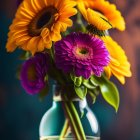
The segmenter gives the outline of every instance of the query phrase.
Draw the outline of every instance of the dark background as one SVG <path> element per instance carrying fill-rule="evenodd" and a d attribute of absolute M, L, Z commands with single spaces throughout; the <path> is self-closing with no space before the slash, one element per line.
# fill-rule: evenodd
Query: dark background
<path fill-rule="evenodd" d="M 38 140 L 38 131 L 39 125 L 41 118 L 45 112 L 51 105 L 51 95 L 47 96 L 43 102 L 40 102 L 37 96 L 30 96 L 25 93 L 15 75 L 18 64 L 22 63 L 18 58 L 21 51 L 16 51 L 12 54 L 6 53 L 5 45 L 7 37 L 8 28 L 11 23 L 15 13 L 16 9 L 16 0 L 0 0 L 0 140 Z M 122 13 L 126 20 L 127 24 L 127 28 L 125 32 L 120 32 L 116 30 L 111 31 L 111 34 L 116 41 L 125 49 L 127 55 L 132 66 L 133 77 L 128 79 L 125 85 L 123 87 L 115 78 L 113 79 L 119 88 L 121 99 L 120 107 L 117 115 L 114 110 L 99 96 L 95 105 L 91 106 L 95 113 L 99 121 L 101 129 L 101 134 L 102 140 L 140 140 L 140 77 L 140 11 L 140 0 L 129 0 L 125 1 L 119 0 L 110 0 L 116 4 L 118 8 Z"/>

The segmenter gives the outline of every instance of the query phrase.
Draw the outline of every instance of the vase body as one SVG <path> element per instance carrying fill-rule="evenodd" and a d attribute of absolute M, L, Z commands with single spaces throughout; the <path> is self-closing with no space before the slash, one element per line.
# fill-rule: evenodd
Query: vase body
<path fill-rule="evenodd" d="M 60 99 L 59 100 L 55 98 L 53 101 L 52 107 L 45 113 L 41 121 L 39 131 L 40 136 L 40 140 L 58 140 L 60 139 L 60 135 L 61 133 L 66 120 L 67 119 L 65 111 L 63 106 L 65 101 L 64 101 Z M 98 122 L 94 114 L 87 104 L 86 99 L 82 100 L 78 100 L 76 99 L 72 101 L 76 109 L 78 114 L 86 136 L 86 140 L 100 140 L 100 132 Z M 66 135 L 62 140 L 77 140 L 74 136 L 70 127 Z"/>

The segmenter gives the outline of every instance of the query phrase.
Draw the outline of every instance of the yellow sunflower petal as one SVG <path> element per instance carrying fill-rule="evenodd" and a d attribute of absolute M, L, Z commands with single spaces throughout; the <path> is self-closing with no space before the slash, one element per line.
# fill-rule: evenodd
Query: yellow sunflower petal
<path fill-rule="evenodd" d="M 38 52 L 42 52 L 44 49 L 44 44 L 43 39 L 40 39 L 38 43 Z"/>
<path fill-rule="evenodd" d="M 106 77 L 107 75 L 108 79 L 110 79 L 112 72 L 111 74 L 111 70 L 109 66 L 108 66 L 104 68 L 105 73 L 106 71 Z"/>
<path fill-rule="evenodd" d="M 75 2 L 71 0 L 58 0 L 59 5 L 58 3 L 58 8 L 60 11 L 64 11 L 62 10 L 67 7 L 67 11 L 69 8 L 75 7 L 73 6 L 76 6 L 76 2 Z"/>
<path fill-rule="evenodd" d="M 61 10 L 61 7 L 63 7 L 65 3 L 65 0 L 57 0 L 55 4 L 54 3 L 55 8 L 56 6 L 59 11 Z"/>
<path fill-rule="evenodd" d="M 113 56 L 114 56 L 112 52 L 112 57 L 110 57 L 111 58 L 111 61 L 114 66 L 120 66 L 120 64 L 119 61 L 115 59 Z M 113 51 L 112 51 L 113 52 Z"/>
<path fill-rule="evenodd" d="M 52 31 L 51 36 L 52 41 L 56 42 L 57 41 L 61 40 L 61 35 L 57 33 L 53 33 Z"/>
<path fill-rule="evenodd" d="M 20 38 L 16 40 L 16 45 L 17 43 L 20 47 L 21 46 L 25 43 L 29 41 L 31 38 L 32 37 L 26 36 L 20 36 L 22 37 L 18 37 Z"/>
<path fill-rule="evenodd" d="M 59 20 L 63 23 L 61 24 L 65 23 L 68 27 L 71 27 L 73 24 L 72 20 L 68 19 L 61 19 Z"/>
<path fill-rule="evenodd" d="M 58 22 L 52 26 L 51 31 L 58 33 L 60 32 L 61 25 L 60 22 Z"/>
<path fill-rule="evenodd" d="M 63 23 L 60 22 L 60 28 L 62 32 L 66 31 L 67 27 L 67 24 Z"/>
<path fill-rule="evenodd" d="M 39 11 L 41 8 L 39 5 L 37 0 L 30 0 L 31 2 L 31 4 L 33 8 L 35 11 Z"/>
<path fill-rule="evenodd" d="M 90 24 L 94 25 L 94 26 L 100 30 L 107 30 L 111 28 L 112 28 L 112 26 L 109 22 L 106 17 L 99 13 L 90 9 L 89 7 L 87 10 L 87 18 Z"/>
<path fill-rule="evenodd" d="M 29 23 L 25 21 L 19 21 L 21 22 L 16 21 L 16 26 L 10 26 L 10 28 L 8 29 L 12 30 L 23 27 L 26 28 L 24 27 L 27 26 Z M 25 26 L 23 26 L 23 25 L 24 25 Z"/>
<path fill-rule="evenodd" d="M 88 20 L 87 14 L 87 10 L 83 2 L 81 1 L 79 2 L 78 3 L 78 8 L 82 14 L 85 19 Z"/>
<path fill-rule="evenodd" d="M 29 1 L 25 1 L 27 0 L 23 1 L 23 5 L 26 11 L 32 13 L 32 14 L 36 13 L 37 10 L 35 9 L 34 8 L 32 4 L 31 0 Z"/>
<path fill-rule="evenodd" d="M 27 45 L 29 40 L 27 41 L 23 44 L 22 45 L 22 49 L 26 51 L 30 51 L 27 49 Z M 20 45 L 20 47 L 21 47 L 21 46 Z"/>
<path fill-rule="evenodd" d="M 67 7 L 65 10 L 64 8 L 62 12 L 61 13 L 60 17 L 66 18 L 64 17 L 70 17 L 76 14 L 77 12 L 77 10 L 73 8 L 69 8 L 67 11 Z"/>
<path fill-rule="evenodd" d="M 52 46 L 52 42 L 48 42 L 50 43 L 45 44 L 45 48 L 50 49 Z"/>
<path fill-rule="evenodd" d="M 48 29 L 49 28 L 44 28 L 41 33 L 41 35 L 43 39 L 44 43 L 46 43 L 50 42 L 51 39 L 50 32 Z"/>
<path fill-rule="evenodd" d="M 26 10 L 22 10 L 20 11 L 21 17 L 22 18 L 26 18 L 24 19 L 28 18 L 26 19 L 31 20 L 34 15 L 34 14 L 30 12 L 30 14 L 28 11 L 28 14 Z"/>
<path fill-rule="evenodd" d="M 40 2 L 39 0 L 32 0 L 31 4 L 32 3 L 32 7 L 34 7 L 34 9 L 36 9 L 36 12 L 37 10 L 41 9 L 47 5 L 45 5 L 45 0 L 41 0 Z M 28 0 L 27 1 L 28 2 Z M 25 1 L 25 0 L 24 0 Z M 30 0 L 31 1 L 31 0 Z"/>
<path fill-rule="evenodd" d="M 125 84 L 125 78 L 122 74 L 121 76 L 120 73 L 118 73 L 114 71 L 113 70 L 113 75 L 122 83 L 120 84 Z"/>
<path fill-rule="evenodd" d="M 108 67 L 109 68 L 105 68 L 105 72 L 107 73 L 107 76 L 109 72 L 110 74 L 110 70 L 112 74 L 123 84 L 125 83 L 125 77 L 131 77 L 132 74 L 130 68 L 130 63 L 128 61 L 124 51 L 111 37 L 107 36 L 106 37 L 102 37 L 102 39 L 105 43 L 106 47 L 110 54 L 110 63 Z"/>
<path fill-rule="evenodd" d="M 32 55 L 36 54 L 34 53 L 37 52 L 38 48 L 37 49 L 39 41 L 39 37 L 34 37 L 28 41 L 27 48 L 32 54 Z"/>
<path fill-rule="evenodd" d="M 8 52 L 13 52 L 17 47 L 15 44 L 15 43 L 11 37 L 8 41 L 7 45 L 6 43 L 6 48 Z"/>
<path fill-rule="evenodd" d="M 26 14 L 26 17 L 28 15 L 29 17 L 29 15 L 33 17 L 33 15 L 34 17 L 37 11 L 34 10 L 32 6 L 31 1 L 23 1 L 22 6 L 20 8 L 20 12 L 19 10 L 20 14 L 22 11 L 22 14 Z"/>

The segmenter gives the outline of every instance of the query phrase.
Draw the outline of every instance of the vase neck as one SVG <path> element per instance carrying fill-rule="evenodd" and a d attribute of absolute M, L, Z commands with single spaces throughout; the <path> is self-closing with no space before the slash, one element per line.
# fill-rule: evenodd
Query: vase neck
<path fill-rule="evenodd" d="M 83 101 L 79 98 L 78 97 L 77 95 L 76 95 L 72 84 L 67 84 L 67 86 L 62 86 L 56 83 L 54 84 L 52 84 L 52 88 L 53 98 L 54 101 Z"/>
<path fill-rule="evenodd" d="M 78 102 L 83 101 L 77 97 L 73 98 L 69 100 L 67 99 L 65 99 L 60 95 L 55 96 L 57 95 L 53 95 L 53 101 L 59 102 L 60 101 L 80 101 Z"/>

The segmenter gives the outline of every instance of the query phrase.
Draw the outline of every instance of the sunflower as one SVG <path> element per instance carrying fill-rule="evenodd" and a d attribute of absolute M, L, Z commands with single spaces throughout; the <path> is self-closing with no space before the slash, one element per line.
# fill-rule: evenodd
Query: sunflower
<path fill-rule="evenodd" d="M 61 35 L 60 32 L 64 32 L 67 28 L 68 27 L 72 26 L 72 22 L 69 18 L 77 13 L 77 11 L 74 7 L 76 4 L 76 2 L 69 0 L 24 0 L 17 11 L 15 18 L 13 21 L 12 25 L 10 26 L 10 30 L 8 34 L 8 40 L 7 45 L 6 47 L 8 52 L 12 52 L 13 51 L 18 47 L 19 47 L 26 51 L 30 51 L 32 54 L 43 51 L 46 48 L 50 49 L 52 45 L 52 41 L 57 41 L 61 39 Z"/>
<path fill-rule="evenodd" d="M 102 39 L 105 43 L 106 47 L 110 54 L 110 64 L 106 67 L 105 68 L 105 72 L 108 77 L 109 78 L 110 78 L 112 74 L 123 84 L 125 83 L 125 77 L 131 77 L 130 64 L 128 61 L 124 51 L 111 37 L 107 36 L 105 37 L 102 38 Z"/>
<path fill-rule="evenodd" d="M 86 2 L 90 3 L 88 5 L 87 3 L 85 4 L 83 0 L 84 6 L 84 8 L 80 8 L 81 4 L 79 2 L 79 6 L 78 6 L 82 14 L 86 12 L 84 11 L 87 11 L 88 7 L 89 8 L 98 12 L 104 15 L 111 24 L 114 27 L 112 28 L 116 28 L 120 30 L 121 31 L 125 30 L 125 23 L 124 19 L 121 14 L 119 10 L 117 10 L 116 6 L 113 4 L 112 4 L 105 0 L 92 0 L 92 3 L 90 0 Z M 94 23 L 96 22 L 94 21 L 93 21 Z M 91 15 L 92 17 L 92 12 Z M 93 18 L 94 20 L 94 17 Z"/>

